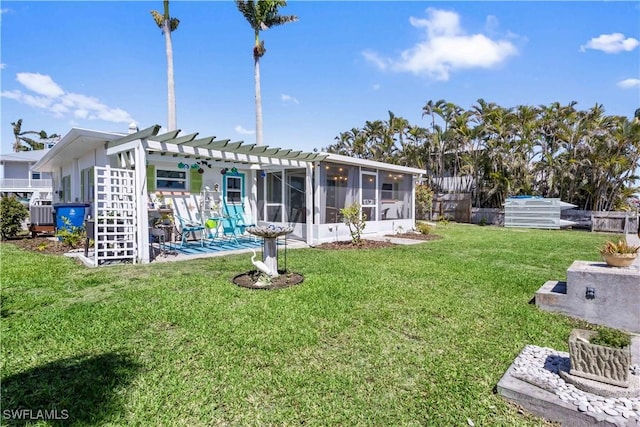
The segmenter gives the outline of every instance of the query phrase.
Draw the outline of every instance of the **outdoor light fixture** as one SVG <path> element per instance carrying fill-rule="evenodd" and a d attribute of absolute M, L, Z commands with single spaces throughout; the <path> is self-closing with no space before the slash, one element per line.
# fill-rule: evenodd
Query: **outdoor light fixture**
<path fill-rule="evenodd" d="M 595 299 L 595 288 L 591 287 L 587 287 L 586 290 L 585 298 L 588 299 Z"/>

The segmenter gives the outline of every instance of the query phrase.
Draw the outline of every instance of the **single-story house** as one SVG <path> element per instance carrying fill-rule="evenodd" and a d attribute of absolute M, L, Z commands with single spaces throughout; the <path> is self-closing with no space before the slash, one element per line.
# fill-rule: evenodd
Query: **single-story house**
<path fill-rule="evenodd" d="M 387 233 L 415 227 L 415 185 L 423 170 L 322 152 L 305 152 L 216 139 L 212 137 L 197 138 L 197 134 L 179 136 L 180 130 L 159 134 L 159 125 L 140 130 L 132 123 L 127 134 L 73 128 L 33 167 L 34 171 L 53 174 L 54 202 L 84 202 L 90 204 L 89 213 L 95 222 L 96 257 L 108 258 L 116 246 L 134 262 L 149 263 L 149 218 L 156 213 L 157 203 L 168 205 L 176 216 L 204 223 L 214 210 L 224 216 L 243 215 L 258 225 L 287 225 L 295 228 L 290 237 L 304 240 L 309 245 L 335 240 L 350 239 L 350 234 L 340 215 L 340 209 L 356 202 L 360 203 L 367 222 L 365 233 Z"/>

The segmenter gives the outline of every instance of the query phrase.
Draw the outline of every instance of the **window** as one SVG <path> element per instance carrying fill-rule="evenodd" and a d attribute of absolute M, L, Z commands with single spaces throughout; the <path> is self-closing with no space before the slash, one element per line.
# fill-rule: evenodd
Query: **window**
<path fill-rule="evenodd" d="M 225 177 L 226 181 L 226 193 L 225 195 L 227 203 L 238 204 L 242 203 L 242 179 L 239 177 L 229 176 Z"/>
<path fill-rule="evenodd" d="M 93 167 L 89 167 L 91 168 L 82 169 L 80 177 L 81 197 L 81 201 L 86 202 L 93 202 L 94 186 L 94 171 Z"/>
<path fill-rule="evenodd" d="M 62 186 L 61 193 L 59 197 L 62 202 L 70 202 L 71 200 L 71 179 L 70 175 L 68 175 L 63 177 L 62 178 L 61 182 Z"/>
<path fill-rule="evenodd" d="M 156 189 L 163 190 L 178 190 L 178 191 L 187 189 L 187 180 L 185 171 L 171 170 L 165 170 L 158 169 L 156 172 Z"/>
<path fill-rule="evenodd" d="M 386 171 L 381 171 L 379 176 L 381 181 L 380 191 L 381 215 L 381 220 L 393 220 L 410 218 L 409 213 L 411 209 L 411 176 L 404 174 L 391 173 Z"/>
<path fill-rule="evenodd" d="M 38 172 L 32 172 L 31 177 L 33 180 L 37 180 L 41 179 L 41 174 Z"/>
<path fill-rule="evenodd" d="M 360 171 L 358 167 L 335 164 L 323 163 L 320 172 L 319 178 L 324 184 L 326 194 L 325 195 L 324 206 L 321 205 L 321 223 L 337 223 L 342 222 L 342 217 L 340 210 L 358 200 Z"/>
<path fill-rule="evenodd" d="M 397 183 L 382 183 L 382 187 L 381 198 L 383 201 L 386 200 L 395 200 L 398 198 L 396 197 L 398 188 Z"/>

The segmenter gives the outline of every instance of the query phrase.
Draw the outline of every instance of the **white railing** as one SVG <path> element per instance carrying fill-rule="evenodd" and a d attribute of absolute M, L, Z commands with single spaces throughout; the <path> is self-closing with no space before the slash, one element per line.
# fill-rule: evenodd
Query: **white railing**
<path fill-rule="evenodd" d="M 4 178 L 0 180 L 0 187 L 3 191 L 7 191 L 13 189 L 18 189 L 31 188 L 38 189 L 45 188 L 43 189 L 52 188 L 52 179 L 18 179 Z"/>

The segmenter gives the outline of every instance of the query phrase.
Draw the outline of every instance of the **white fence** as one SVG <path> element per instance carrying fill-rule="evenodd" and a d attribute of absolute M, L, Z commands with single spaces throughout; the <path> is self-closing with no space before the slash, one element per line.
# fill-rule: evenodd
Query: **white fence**
<path fill-rule="evenodd" d="M 0 178 L 0 189 L 3 191 L 28 191 L 22 189 L 50 189 L 52 186 L 52 179 L 22 179 L 4 178 Z"/>

